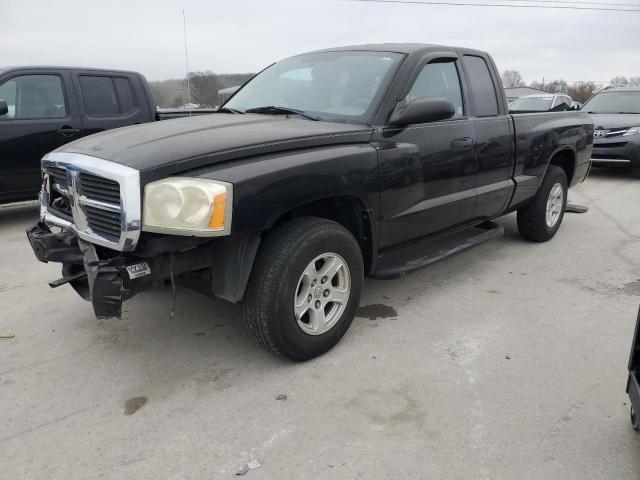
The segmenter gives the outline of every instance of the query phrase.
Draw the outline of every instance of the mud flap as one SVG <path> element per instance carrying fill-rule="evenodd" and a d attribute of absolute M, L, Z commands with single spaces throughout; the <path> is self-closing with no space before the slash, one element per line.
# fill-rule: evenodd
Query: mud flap
<path fill-rule="evenodd" d="M 93 245 L 79 239 L 78 244 L 83 256 L 83 261 L 88 280 L 90 296 L 90 300 L 93 306 L 95 314 L 98 319 L 103 319 L 113 317 L 120 317 L 122 313 L 123 291 L 123 281 L 119 273 L 118 269 L 110 264 L 110 260 L 100 261 Z"/>

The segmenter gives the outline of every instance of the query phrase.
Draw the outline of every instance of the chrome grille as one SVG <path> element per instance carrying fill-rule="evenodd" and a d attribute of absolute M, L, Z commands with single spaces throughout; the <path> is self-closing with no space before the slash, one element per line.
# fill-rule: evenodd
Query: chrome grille
<path fill-rule="evenodd" d="M 140 234 L 141 220 L 139 172 L 131 168 L 86 155 L 54 152 L 44 157 L 42 162 L 43 178 L 43 188 L 40 195 L 41 211 L 41 218 L 46 223 L 75 231 L 79 237 L 90 242 L 118 250 L 133 250 Z"/>
<path fill-rule="evenodd" d="M 115 204 L 120 205 L 120 186 L 117 182 L 86 173 L 79 173 L 79 193 L 88 197 L 95 198 L 99 200 L 109 202 Z"/>
<path fill-rule="evenodd" d="M 43 169 L 43 174 L 48 175 L 49 199 L 49 207 L 60 217 L 68 221 L 72 221 L 72 214 L 68 191 L 68 182 L 65 168 L 52 166 L 49 166 Z"/>
<path fill-rule="evenodd" d="M 121 216 L 120 212 L 114 212 L 93 207 L 87 205 L 84 208 L 87 218 L 88 225 L 93 231 L 101 233 L 105 235 L 117 238 L 120 236 L 121 230 Z"/>
<path fill-rule="evenodd" d="M 626 128 L 622 129 L 614 130 L 610 130 L 606 133 L 606 137 L 614 137 L 621 136 L 629 130 Z"/>
<path fill-rule="evenodd" d="M 89 204 L 85 201 L 81 207 L 85 213 L 88 227 L 93 231 L 106 236 L 108 238 L 120 238 L 122 218 L 120 208 L 121 204 L 120 195 L 120 186 L 118 182 L 91 174 L 83 172 L 78 174 L 77 189 L 82 198 L 99 201 Z M 103 202 L 108 203 L 111 208 L 104 208 L 107 206 L 97 202 Z"/>
<path fill-rule="evenodd" d="M 44 171 L 49 174 L 51 179 L 53 183 L 59 185 L 62 189 L 66 190 L 67 186 L 66 169 L 59 167 L 49 167 Z"/>

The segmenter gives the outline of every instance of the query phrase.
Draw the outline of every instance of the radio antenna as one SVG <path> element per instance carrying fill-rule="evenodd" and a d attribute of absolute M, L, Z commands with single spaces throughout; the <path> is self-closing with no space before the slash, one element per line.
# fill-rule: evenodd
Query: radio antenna
<path fill-rule="evenodd" d="M 187 43 L 186 20 L 185 10 L 182 10 L 183 20 L 184 41 L 185 55 L 186 76 L 187 88 L 187 96 L 188 104 L 191 104 L 190 89 L 189 66 L 188 54 Z M 191 117 L 191 108 L 189 111 Z"/>

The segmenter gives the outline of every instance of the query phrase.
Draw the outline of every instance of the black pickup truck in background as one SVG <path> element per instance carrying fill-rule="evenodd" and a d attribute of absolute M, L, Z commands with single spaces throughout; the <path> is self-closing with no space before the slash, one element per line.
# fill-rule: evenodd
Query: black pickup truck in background
<path fill-rule="evenodd" d="M 36 198 L 41 185 L 40 161 L 45 154 L 69 142 L 84 136 L 109 129 L 195 114 L 210 113 L 214 110 L 199 109 L 191 111 L 183 109 L 157 110 L 151 90 L 144 76 L 136 72 L 79 68 L 55 67 L 34 67 L 0 68 L 0 203 Z"/>
<path fill-rule="evenodd" d="M 62 263 L 62 277 L 51 286 L 68 283 L 91 304 L 97 317 L 121 316 L 122 302 L 144 289 L 168 281 L 232 302 L 242 302 L 249 330 L 264 348 L 297 361 L 312 358 L 332 348 L 349 328 L 358 306 L 364 277 L 394 278 L 502 234 L 503 228 L 490 220 L 516 210 L 519 231 L 525 239 L 540 242 L 551 239 L 561 226 L 569 187 L 583 181 L 589 172 L 594 123 L 585 113 L 568 112 L 510 115 L 499 75 L 490 55 L 476 50 L 432 45 L 388 44 L 337 48 L 292 57 L 273 64 L 249 81 L 215 114 L 136 126 L 97 134 L 66 145 L 44 156 L 40 222 L 26 231 L 37 259 Z M 49 226 L 63 228 L 54 234 Z"/>

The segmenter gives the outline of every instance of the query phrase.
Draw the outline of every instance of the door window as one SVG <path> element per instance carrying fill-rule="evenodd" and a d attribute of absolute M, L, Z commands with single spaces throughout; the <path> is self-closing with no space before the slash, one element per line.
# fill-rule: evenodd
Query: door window
<path fill-rule="evenodd" d="M 473 103 L 476 116 L 481 117 L 498 115 L 498 103 L 494 83 L 485 60 L 481 57 L 468 55 L 464 57 L 463 61 L 468 78 L 468 84 L 471 90 Z"/>
<path fill-rule="evenodd" d="M 461 118 L 464 114 L 464 110 L 460 82 L 457 70 L 454 61 L 442 62 L 430 63 L 424 66 L 406 97 L 406 101 L 409 102 L 419 98 L 444 98 L 450 101 L 454 106 L 455 110 L 455 114 L 453 118 Z"/>
<path fill-rule="evenodd" d="M 0 116 L 0 120 L 63 118 L 67 116 L 67 111 L 61 78 L 56 75 L 23 75 L 12 78 L 0 85 L 0 99 L 6 100 L 8 108 L 8 113 Z"/>
<path fill-rule="evenodd" d="M 131 112 L 137 107 L 136 100 L 129 79 L 125 77 L 118 77 L 91 75 L 80 75 L 79 78 L 80 87 L 83 97 L 86 114 L 90 116 L 120 116 Z"/>
<path fill-rule="evenodd" d="M 84 101 L 85 111 L 87 115 L 94 116 L 118 116 L 119 112 L 117 99 L 114 85 L 111 77 L 107 76 L 97 76 L 81 75 L 79 78 L 80 87 Z"/>

